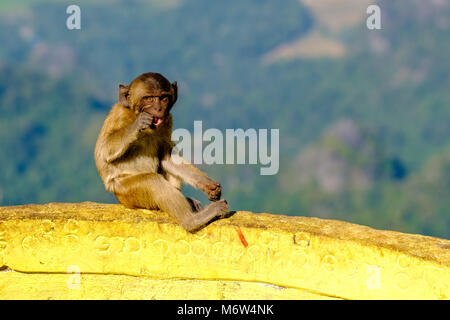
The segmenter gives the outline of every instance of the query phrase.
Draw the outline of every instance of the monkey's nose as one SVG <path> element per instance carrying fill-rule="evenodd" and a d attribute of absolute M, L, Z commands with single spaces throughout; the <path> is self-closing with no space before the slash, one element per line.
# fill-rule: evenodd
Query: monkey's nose
<path fill-rule="evenodd" d="M 164 112 L 158 111 L 160 112 L 155 112 L 152 114 L 156 117 L 160 118 L 164 118 Z"/>
<path fill-rule="evenodd" d="M 154 110 L 156 114 L 155 115 L 162 117 L 164 113 L 162 107 L 158 105 L 159 106 L 154 106 L 156 107 L 152 110 Z"/>

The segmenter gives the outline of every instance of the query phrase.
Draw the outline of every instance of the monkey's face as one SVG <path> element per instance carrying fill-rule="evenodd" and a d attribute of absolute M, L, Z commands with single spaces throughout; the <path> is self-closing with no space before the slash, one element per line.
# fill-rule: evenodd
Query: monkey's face
<path fill-rule="evenodd" d="M 161 126 L 167 119 L 171 109 L 177 99 L 177 83 L 175 82 L 171 84 L 165 77 L 157 73 L 146 73 L 136 78 L 130 85 L 131 86 L 120 85 L 119 92 L 119 102 L 124 106 L 132 109 L 137 114 L 145 112 L 152 116 L 152 122 L 150 125 L 150 129 L 155 129 Z"/>
<path fill-rule="evenodd" d="M 152 127 L 158 127 L 166 120 L 169 110 L 170 96 L 166 93 L 156 95 L 152 93 L 154 95 L 149 95 L 143 96 L 140 100 L 138 108 L 139 112 L 145 112 L 150 114 L 153 118 Z"/>

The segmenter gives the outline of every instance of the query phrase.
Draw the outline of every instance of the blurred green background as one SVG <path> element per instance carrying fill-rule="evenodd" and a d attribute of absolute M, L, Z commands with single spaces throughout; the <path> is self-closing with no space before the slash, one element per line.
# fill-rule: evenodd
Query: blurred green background
<path fill-rule="evenodd" d="M 118 83 L 128 83 L 139 74 L 150 71 L 163 73 L 169 80 L 179 82 L 180 98 L 173 110 L 176 128 L 193 129 L 193 120 L 203 120 L 203 128 L 278 128 L 280 132 L 280 170 L 276 176 L 261 176 L 256 165 L 202 165 L 202 169 L 222 184 L 231 209 L 338 219 L 380 228 L 450 238 L 450 2 L 445 0 L 372 0 L 234 0 L 222 1 L 200 0 L 114 0 L 92 1 L 33 0 L 23 1 L 3 0 L 0 4 L 0 205 L 57 202 L 117 202 L 104 188 L 93 161 L 93 148 L 103 120 L 116 99 Z M 381 7 L 382 30 L 367 30 L 366 9 L 370 3 Z M 81 30 L 68 30 L 66 9 L 71 3 L 81 6 Z M 186 186 L 185 192 L 206 201 L 206 197 Z"/>

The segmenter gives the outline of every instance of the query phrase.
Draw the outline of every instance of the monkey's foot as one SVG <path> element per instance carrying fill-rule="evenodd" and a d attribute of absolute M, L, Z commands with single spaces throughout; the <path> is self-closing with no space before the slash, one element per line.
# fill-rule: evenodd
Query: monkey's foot
<path fill-rule="evenodd" d="M 186 219 L 182 221 L 182 225 L 186 230 L 190 232 L 194 232 L 205 226 L 213 221 L 217 220 L 217 218 L 221 219 L 229 212 L 229 208 L 226 200 L 223 199 L 218 201 L 211 203 L 199 212 L 193 215 L 192 215 L 190 219 Z"/>
<path fill-rule="evenodd" d="M 222 199 L 215 202 L 214 202 L 210 205 L 216 212 L 216 216 L 220 218 L 223 218 L 229 211 L 229 207 L 226 200 L 224 199 Z"/>

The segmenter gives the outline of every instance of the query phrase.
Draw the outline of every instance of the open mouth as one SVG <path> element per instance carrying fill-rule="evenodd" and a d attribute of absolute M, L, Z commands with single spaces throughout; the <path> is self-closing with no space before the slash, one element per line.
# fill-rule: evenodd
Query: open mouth
<path fill-rule="evenodd" d="M 152 125 L 157 126 L 161 125 L 163 121 L 163 119 L 156 116 L 153 116 L 153 118 Z"/>

